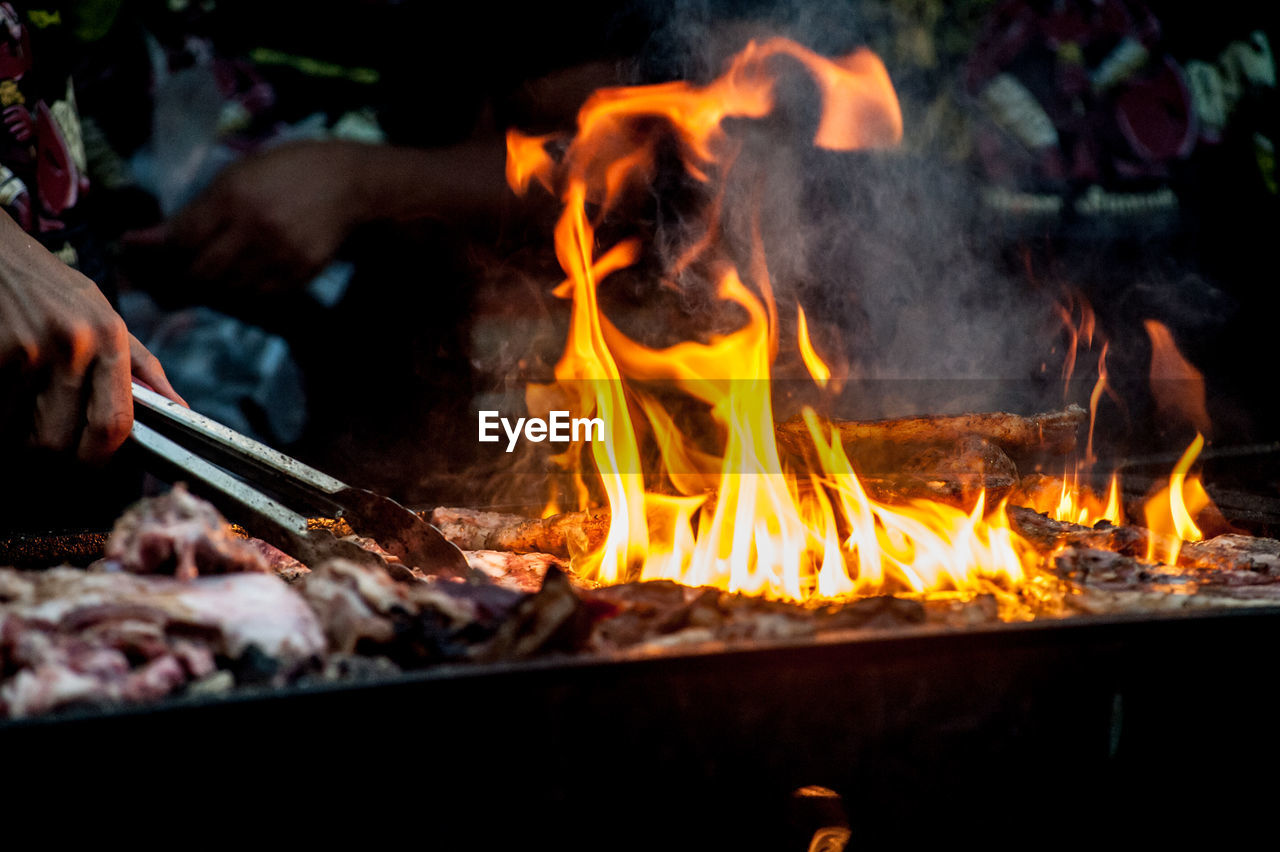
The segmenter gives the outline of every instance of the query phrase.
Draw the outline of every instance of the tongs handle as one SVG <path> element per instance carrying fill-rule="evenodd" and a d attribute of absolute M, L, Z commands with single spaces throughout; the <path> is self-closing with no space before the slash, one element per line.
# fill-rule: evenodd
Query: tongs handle
<path fill-rule="evenodd" d="M 130 436 L 133 442 L 165 463 L 172 469 L 194 479 L 193 487 L 201 491 L 210 490 L 242 509 L 251 517 L 258 519 L 251 532 L 274 543 L 297 536 L 305 536 L 308 531 L 308 519 L 247 484 L 190 450 L 135 419 Z"/>
<path fill-rule="evenodd" d="M 135 381 L 132 385 L 135 416 L 154 429 L 173 439 L 175 430 L 184 443 L 194 443 L 207 452 L 210 459 L 235 474 L 260 481 L 265 473 L 272 486 L 289 492 L 287 496 L 306 501 L 318 509 L 326 508 L 335 495 L 347 488 L 346 484 L 291 457 L 173 401 Z"/>
<path fill-rule="evenodd" d="M 246 528 L 305 562 L 330 555 L 357 556 L 355 544 L 338 540 L 328 532 L 309 528 L 308 519 L 256 487 L 260 484 L 284 499 L 347 521 L 357 533 L 369 536 L 409 565 L 437 574 L 464 576 L 469 573 L 464 554 L 435 528 L 412 511 L 383 496 L 352 487 L 297 460 L 176 403 L 134 381 L 132 390 L 135 406 L 134 441 L 175 470 L 195 478 L 203 486 L 246 512 Z"/>

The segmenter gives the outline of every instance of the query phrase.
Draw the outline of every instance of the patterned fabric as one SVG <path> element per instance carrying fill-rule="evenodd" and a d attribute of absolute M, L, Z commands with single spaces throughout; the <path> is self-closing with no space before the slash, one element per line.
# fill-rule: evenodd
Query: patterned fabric
<path fill-rule="evenodd" d="M 981 161 L 989 178 L 1000 184 L 1025 189 L 1051 190 L 1100 184 L 1109 188 L 1167 178 L 1171 162 L 1187 157 L 1196 141 L 1190 93 L 1181 66 L 1162 50 L 1160 24 L 1145 6 L 1130 0 L 1064 0 L 1050 3 L 1013 0 L 996 9 L 973 51 L 966 72 L 966 89 L 977 101 L 985 119 L 979 141 Z"/>
<path fill-rule="evenodd" d="M 0 204 L 22 227 L 73 266 L 79 260 L 76 245 L 79 228 L 77 211 L 88 189 L 84 148 L 73 87 L 61 61 L 66 52 L 66 13 L 58 8 L 20 10 L 11 2 L 0 2 L 0 108 L 3 119 L 0 129 Z"/>

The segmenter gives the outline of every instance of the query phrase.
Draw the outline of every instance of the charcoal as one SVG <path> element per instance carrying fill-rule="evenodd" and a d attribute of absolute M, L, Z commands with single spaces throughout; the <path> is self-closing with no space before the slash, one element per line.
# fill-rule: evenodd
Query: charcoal
<path fill-rule="evenodd" d="M 995 594 L 980 594 L 972 597 L 942 598 L 924 601 L 922 605 L 926 622 L 933 625 L 954 629 L 960 629 L 998 622 L 1000 618 L 1000 606 Z"/>
<path fill-rule="evenodd" d="M 234 675 L 230 671 L 219 669 L 204 677 L 191 682 L 184 691 L 185 695 L 197 697 L 202 696 L 213 696 L 226 694 L 234 689 L 236 684 Z"/>
<path fill-rule="evenodd" d="M 716 627 L 724 622 L 724 614 L 719 610 L 720 591 L 712 589 L 694 589 L 668 581 L 648 581 L 605 587 L 583 593 L 590 607 L 597 615 L 597 624 L 592 639 L 593 646 L 602 649 L 613 649 L 631 646 L 664 634 L 681 630 L 693 625 L 695 619 L 705 628 L 710 620 Z"/>
<path fill-rule="evenodd" d="M 486 652 L 497 633 L 530 596 L 506 588 L 448 580 L 401 582 L 372 567 L 343 560 L 330 560 L 316 567 L 300 584 L 302 592 L 322 623 L 331 650 L 339 654 L 384 656 L 403 668 L 414 668 L 440 661 L 462 659 Z"/>
<path fill-rule="evenodd" d="M 256 645 L 251 644 L 235 659 L 231 661 L 227 670 L 231 672 L 237 685 L 246 686 L 268 686 L 279 682 L 282 674 L 280 661 L 266 653 Z"/>

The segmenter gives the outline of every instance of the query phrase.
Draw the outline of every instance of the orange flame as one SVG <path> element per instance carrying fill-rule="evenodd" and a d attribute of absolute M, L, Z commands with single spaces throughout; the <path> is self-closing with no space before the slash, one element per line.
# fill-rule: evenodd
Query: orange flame
<path fill-rule="evenodd" d="M 806 315 L 802 306 L 797 305 L 797 334 L 799 351 L 804 363 L 815 383 L 820 387 L 825 389 L 831 377 L 831 370 L 814 349 L 809 335 Z"/>
<path fill-rule="evenodd" d="M 1055 497 L 1045 492 L 1032 496 L 1028 502 L 1033 508 L 1057 520 L 1091 526 L 1103 520 L 1119 525 L 1124 520 L 1118 475 L 1113 474 L 1105 502 L 1085 484 L 1086 475 L 1097 460 L 1094 442 L 1100 404 L 1104 393 L 1116 397 L 1108 382 L 1107 358 L 1110 342 L 1099 332 L 1097 317 L 1088 301 L 1078 293 L 1071 291 L 1055 307 L 1067 336 L 1067 345 L 1062 371 L 1065 398 L 1071 398 L 1071 385 L 1082 350 L 1092 350 L 1096 337 L 1101 340 L 1096 369 L 1096 378 L 1089 397 L 1088 436 L 1083 460 L 1076 463 L 1073 470 L 1062 477 L 1060 488 Z"/>
<path fill-rule="evenodd" d="M 1118 474 L 1113 474 L 1110 483 L 1107 502 L 1101 518 L 1117 526 L 1124 524 L 1123 506 L 1120 491 L 1120 482 Z"/>
<path fill-rule="evenodd" d="M 571 303 L 567 345 L 555 369 L 556 387 L 529 387 L 531 410 L 555 397 L 579 416 L 599 417 L 605 423 L 605 440 L 571 447 L 559 460 L 591 459 L 593 482 L 574 474 L 574 496 L 585 509 L 595 487 L 611 507 L 611 523 L 603 545 L 573 558 L 576 572 L 596 580 L 663 579 L 796 600 L 897 591 L 1003 592 L 1024 583 L 1031 550 L 1011 530 L 1002 504 L 989 511 L 984 493 L 967 510 L 923 500 L 890 506 L 871 499 L 834 430 L 805 408 L 807 468 L 800 472 L 785 464 L 775 440 L 770 380 L 780 327 L 757 217 L 750 219 L 752 242 L 745 273 L 717 253 L 723 192 L 715 192 L 703 230 L 676 253 L 675 275 L 695 262 L 714 271 L 717 298 L 745 318 L 736 329 L 660 348 L 643 345 L 612 323 L 601 309 L 598 287 L 614 273 L 637 264 L 645 248 L 633 237 L 603 246 L 596 228 L 628 193 L 651 182 L 657 166 L 653 136 L 663 131 L 679 140 L 684 169 L 699 182 L 721 180 L 735 159 L 722 127 L 726 118 L 761 118 L 774 107 L 773 63 L 781 57 L 799 63 L 817 84 L 823 108 L 813 144 L 834 149 L 892 145 L 901 138 L 902 117 L 884 65 L 867 50 L 828 60 L 792 42 L 777 38 L 747 45 L 721 77 L 702 87 L 682 82 L 601 90 L 579 111 L 577 132 L 559 157 L 551 156 L 548 138 L 508 134 L 508 183 L 521 194 L 535 182 L 557 195 L 563 207 L 554 232 L 556 256 L 567 278 L 553 292 Z M 1197 478 L 1186 476 L 1204 441 L 1198 437 L 1176 468 L 1168 487 L 1145 507 L 1153 531 L 1150 557 L 1175 561 L 1182 542 L 1200 536 L 1193 518 L 1209 501 Z M 1113 475 L 1105 502 L 1088 491 L 1077 470 L 1035 508 L 1076 523 L 1123 522 L 1119 478 Z M 1147 323 L 1153 346 L 1152 377 L 1200 380 L 1159 323 Z M 1093 312 L 1084 302 L 1060 308 L 1071 338 L 1063 378 L 1069 384 L 1081 346 L 1091 349 L 1097 326 Z M 716 447 L 692 439 L 652 383 L 666 383 L 707 416 Z M 832 372 L 813 346 L 804 309 L 797 304 L 796 346 L 815 384 L 825 388 Z M 1108 390 L 1104 340 L 1090 403 L 1089 463 L 1093 461 L 1093 427 L 1101 394 Z M 1179 409 L 1206 425 L 1202 384 Z M 656 451 L 661 467 L 644 470 L 641 449 Z"/>
<path fill-rule="evenodd" d="M 555 293 L 572 301 L 568 342 L 554 374 L 577 411 L 604 419 L 607 440 L 590 445 L 590 454 L 613 519 L 603 547 L 574 561 L 576 571 L 606 582 L 638 576 L 801 600 L 899 588 L 917 592 L 948 588 L 964 592 L 1015 584 L 1024 577 L 1018 544 L 1000 507 L 988 515 L 983 497 L 968 511 L 924 501 L 891 508 L 870 500 L 834 432 L 823 428 L 811 410 L 804 414 L 818 467 L 806 476 L 786 473 L 775 439 L 769 377 L 777 346 L 778 322 L 757 222 L 753 218 L 750 275 L 758 296 L 726 260 L 718 260 L 718 299 L 739 307 L 747 320 L 733 331 L 657 349 L 636 342 L 611 323 L 599 308 L 598 287 L 610 274 L 635 263 L 642 249 L 633 239 L 598 250 L 595 225 L 631 187 L 649 181 L 656 162 L 644 131 L 657 116 L 682 143 L 688 174 L 707 182 L 727 165 L 722 123 L 727 117 L 759 118 L 773 108 L 774 80 L 769 67 L 777 56 L 798 61 L 817 83 L 824 106 L 813 144 L 834 149 L 890 145 L 901 139 L 902 117 L 884 66 L 867 50 L 829 61 L 790 41 L 777 38 L 747 45 L 719 79 L 702 88 L 681 82 L 604 90 L 591 96 L 578 115 L 578 130 L 559 163 L 547 154 L 546 140 L 509 135 L 508 183 L 519 193 L 536 181 L 547 188 L 559 187 L 563 211 L 555 230 L 556 255 L 567 277 Z M 664 403 L 636 383 L 666 381 L 705 408 L 721 439 L 718 453 L 707 453 L 679 431 Z M 640 411 L 664 468 L 649 475 L 670 484 L 680 496 L 649 492 L 640 465 L 640 440 L 632 419 Z M 797 346 L 816 383 L 827 383 L 831 371 L 812 346 L 803 309 L 798 309 Z M 710 252 L 715 242 L 703 236 L 694 241 L 695 253 Z"/>
<path fill-rule="evenodd" d="M 1198 476 L 1187 477 L 1187 473 L 1205 445 L 1203 436 L 1198 434 L 1176 465 L 1167 485 L 1150 498 L 1144 505 L 1147 526 L 1153 534 L 1149 540 L 1147 561 L 1175 564 L 1183 542 L 1200 540 L 1204 537 L 1193 518 L 1210 505 L 1211 501 Z"/>
<path fill-rule="evenodd" d="M 1076 470 L 1061 477 L 1060 481 L 1049 480 L 1033 494 L 1028 494 L 1022 504 L 1030 507 L 1057 520 L 1091 527 L 1102 520 L 1116 525 L 1124 524 L 1124 519 L 1119 474 L 1112 474 L 1105 499 L 1101 497 L 1087 485 L 1080 471 Z"/>
<path fill-rule="evenodd" d="M 1109 344 L 1104 341 L 1099 357 L 1097 371 L 1098 376 L 1090 396 L 1089 407 L 1089 429 L 1086 450 L 1086 462 L 1092 464 L 1097 460 L 1094 451 L 1094 434 L 1096 425 L 1097 411 L 1102 394 L 1107 387 L 1107 379 L 1106 358 Z"/>
<path fill-rule="evenodd" d="M 530 137 L 513 130 L 508 132 L 506 138 L 507 152 L 506 178 L 509 185 L 519 194 L 524 194 L 532 181 L 537 180 L 547 191 L 552 191 L 551 178 L 554 163 L 545 146 L 554 137 L 550 135 Z"/>
<path fill-rule="evenodd" d="M 1144 324 L 1151 341 L 1152 355 L 1150 370 L 1151 389 L 1160 413 L 1174 416 L 1189 424 L 1202 434 L 1210 434 L 1210 420 L 1207 410 L 1204 377 L 1180 352 L 1169 329 L 1157 320 L 1146 320 Z"/>
<path fill-rule="evenodd" d="M 1096 316 L 1087 300 L 1078 294 L 1070 293 L 1065 297 L 1066 303 L 1057 303 L 1056 310 L 1067 333 L 1067 350 L 1063 365 L 1062 377 L 1065 385 L 1069 385 L 1075 370 L 1079 349 L 1091 347 L 1096 329 Z M 1080 316 L 1078 323 L 1074 317 L 1078 308 Z"/>

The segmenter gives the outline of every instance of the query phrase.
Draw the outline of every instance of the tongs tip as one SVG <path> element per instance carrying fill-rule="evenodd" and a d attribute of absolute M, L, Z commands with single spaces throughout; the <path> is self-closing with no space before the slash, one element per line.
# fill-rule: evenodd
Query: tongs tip
<path fill-rule="evenodd" d="M 360 556 L 351 550 L 355 542 L 343 542 L 329 532 L 313 536 L 306 519 L 263 490 L 313 507 L 321 507 L 334 517 L 342 517 L 357 535 L 368 537 L 407 566 L 432 575 L 466 577 L 470 570 L 462 551 L 422 517 L 388 497 L 348 485 L 202 415 L 181 406 L 134 381 L 135 414 L 134 441 L 195 482 L 191 483 L 233 504 L 248 530 L 305 562 L 328 556 Z M 404 573 L 373 552 L 366 551 L 385 564 L 392 576 Z"/>

